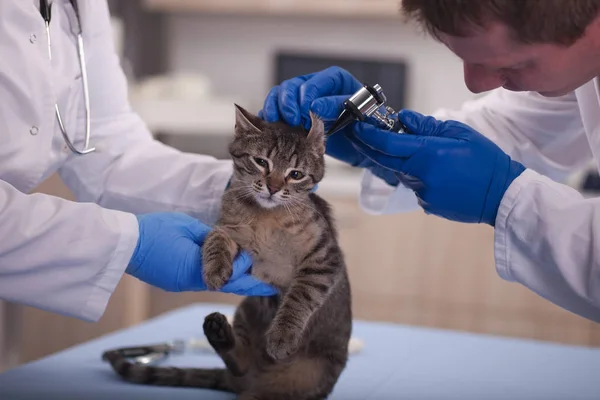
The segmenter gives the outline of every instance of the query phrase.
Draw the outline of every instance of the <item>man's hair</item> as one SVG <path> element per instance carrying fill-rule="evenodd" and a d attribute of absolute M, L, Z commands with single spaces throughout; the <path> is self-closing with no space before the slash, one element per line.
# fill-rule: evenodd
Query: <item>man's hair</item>
<path fill-rule="evenodd" d="M 415 20 L 433 36 L 439 39 L 439 33 L 444 33 L 451 36 L 465 36 L 472 33 L 477 29 L 485 29 L 490 23 L 499 22 L 509 27 L 518 42 L 527 43 L 550 43 L 569 46 L 585 34 L 586 29 L 595 18 L 600 10 L 600 0 L 402 0 L 402 10 L 409 19 Z"/>

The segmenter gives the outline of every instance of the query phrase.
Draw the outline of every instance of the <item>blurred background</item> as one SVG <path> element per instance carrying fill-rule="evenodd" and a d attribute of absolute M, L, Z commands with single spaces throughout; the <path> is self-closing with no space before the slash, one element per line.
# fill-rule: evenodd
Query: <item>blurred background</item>
<path fill-rule="evenodd" d="M 458 108 L 462 102 L 473 97 L 462 81 L 462 64 L 450 51 L 403 21 L 397 0 L 110 0 L 115 43 L 130 84 L 130 102 L 158 139 L 184 151 L 208 154 L 227 159 L 226 146 L 232 136 L 235 102 L 257 113 L 270 87 L 284 79 L 336 65 L 344 67 L 364 82 L 381 84 L 393 109 L 408 107 L 428 114 L 441 107 Z M 493 231 L 490 227 L 454 223 L 417 212 L 381 217 L 364 214 L 357 205 L 361 173 L 328 158 L 327 177 L 318 190 L 334 207 L 353 287 L 353 303 L 355 318 L 591 346 L 600 345 L 600 330 L 595 324 L 558 308 L 520 286 L 500 280 L 495 270 L 493 256 Z M 100 322 L 92 324 L 5 302 L 0 309 L 0 370 L 10 368 L 105 334 L 143 322 L 162 313 L 196 302 L 236 303 L 241 299 L 232 295 L 208 293 L 176 294 L 153 288 L 127 276 L 121 282 Z M 55 175 L 37 189 L 41 192 L 72 199 L 71 194 Z M 598 177 L 585 171 L 569 181 L 580 190 L 593 190 Z M 200 328 L 203 321 L 189 321 Z"/>

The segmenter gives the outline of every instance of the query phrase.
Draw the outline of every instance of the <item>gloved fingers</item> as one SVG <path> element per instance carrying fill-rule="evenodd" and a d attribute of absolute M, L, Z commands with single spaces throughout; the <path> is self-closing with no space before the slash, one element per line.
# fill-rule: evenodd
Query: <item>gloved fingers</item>
<path fill-rule="evenodd" d="M 419 190 L 423 188 L 423 182 L 419 179 L 415 177 L 405 173 L 398 173 L 397 175 L 400 182 L 404 186 L 415 191 Z"/>
<path fill-rule="evenodd" d="M 253 264 L 253 260 L 250 254 L 245 250 L 241 250 L 234 259 L 233 264 L 233 270 L 232 275 L 230 279 L 234 280 L 244 275 L 249 271 Z"/>
<path fill-rule="evenodd" d="M 288 125 L 297 126 L 302 122 L 301 118 L 302 114 L 300 102 L 300 86 L 313 76 L 311 75 L 300 76 L 284 81 L 280 86 L 277 101 L 280 116 Z"/>
<path fill-rule="evenodd" d="M 185 226 L 192 239 L 196 244 L 200 245 L 204 242 L 206 235 L 210 232 L 211 228 L 210 227 L 191 217 L 189 217 L 190 219 Z"/>
<path fill-rule="evenodd" d="M 431 116 L 425 116 L 417 112 L 410 110 L 403 110 L 398 113 L 398 117 L 407 127 L 410 133 L 423 136 L 435 136 L 441 138 L 460 140 L 471 140 L 481 134 L 469 126 L 461 122 L 453 120 L 448 120 L 444 121 L 438 120 Z"/>
<path fill-rule="evenodd" d="M 270 89 L 266 97 L 263 105 L 263 109 L 258 112 L 258 117 L 268 122 L 275 122 L 280 120 L 280 117 L 278 103 L 279 91 L 280 87 L 277 85 Z"/>
<path fill-rule="evenodd" d="M 406 126 L 411 134 L 426 136 L 439 136 L 441 132 L 440 126 L 442 122 L 430 116 L 426 116 L 413 110 L 405 109 L 399 112 L 398 115 L 399 120 Z"/>
<path fill-rule="evenodd" d="M 237 295 L 258 296 L 265 296 L 277 294 L 278 292 L 275 288 L 259 280 L 251 275 L 244 275 L 236 279 L 232 279 L 225 285 L 221 288 L 221 292 L 237 294 Z"/>
<path fill-rule="evenodd" d="M 181 271 L 178 274 L 177 281 L 177 292 L 190 291 L 204 291 L 208 289 L 202 275 L 202 270 L 199 266 L 202 264 L 198 263 L 198 268 L 195 268 L 192 272 L 193 276 L 185 276 L 185 273 Z"/>
<path fill-rule="evenodd" d="M 400 174 L 397 172 L 386 168 L 374 163 L 369 160 L 370 164 L 368 168 L 373 174 L 383 180 L 389 185 L 395 187 L 402 181 L 399 177 Z"/>
<path fill-rule="evenodd" d="M 348 98 L 363 86 L 350 73 L 343 69 L 338 67 L 330 67 L 316 74 L 301 85 L 299 90 L 300 102 L 300 107 L 302 115 L 308 115 L 309 110 L 312 109 L 313 102 L 320 98 L 330 96 L 338 96 L 344 100 Z"/>
<path fill-rule="evenodd" d="M 355 139 L 351 139 L 351 142 L 357 152 L 361 153 L 365 157 L 371 160 L 375 164 L 385 168 L 400 172 L 402 171 L 406 160 L 404 158 L 393 156 L 388 155 L 370 147 L 359 140 Z"/>
<path fill-rule="evenodd" d="M 334 96 L 328 96 L 319 98 L 313 101 L 310 107 L 310 110 L 320 117 L 323 121 L 328 122 L 334 122 L 343 110 L 343 104 L 349 97 L 349 95 L 338 95 Z"/>
<path fill-rule="evenodd" d="M 415 154 L 423 145 L 425 138 L 416 135 L 406 134 L 401 134 L 381 129 L 367 123 L 361 122 L 357 122 L 355 130 L 356 137 L 351 140 L 355 143 L 359 143 L 360 147 L 368 147 L 374 150 L 381 154 L 396 157 L 408 158 Z"/>
<path fill-rule="evenodd" d="M 334 66 L 321 71 L 310 77 L 300 86 L 300 102 L 302 111 L 307 113 L 312 103 L 318 98 L 326 96 L 344 95 L 348 97 L 364 86 L 359 82 L 347 71 L 339 67 Z"/>
<path fill-rule="evenodd" d="M 350 73 L 339 67 L 331 67 L 318 72 L 296 77 L 285 81 L 270 90 L 263 105 L 263 109 L 258 113 L 259 117 L 268 122 L 273 122 L 281 120 L 292 126 L 303 125 L 306 129 L 310 129 L 310 118 L 309 111 L 314 100 L 323 96 L 340 95 L 350 96 L 363 86 Z"/>
<path fill-rule="evenodd" d="M 352 166 L 359 166 L 364 159 L 362 155 L 358 153 L 348 138 L 348 135 L 344 131 L 340 131 L 326 138 L 326 154 L 334 158 L 347 163 Z"/>

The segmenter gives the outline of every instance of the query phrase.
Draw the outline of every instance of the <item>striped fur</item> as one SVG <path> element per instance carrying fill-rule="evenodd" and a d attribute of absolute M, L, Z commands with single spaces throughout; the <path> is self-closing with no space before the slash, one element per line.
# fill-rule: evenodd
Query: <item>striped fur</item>
<path fill-rule="evenodd" d="M 328 398 L 347 362 L 352 317 L 350 285 L 331 210 L 326 201 L 310 191 L 324 176 L 324 124 L 311 115 L 312 127 L 309 132 L 280 123 L 266 123 L 236 105 L 236 136 L 229 148 L 234 164 L 234 175 L 230 186 L 223 196 L 220 219 L 203 244 L 203 276 L 209 288 L 216 290 L 223 286 L 231 276 L 233 259 L 241 249 L 248 251 L 254 260 L 251 274 L 279 289 L 280 294 L 270 297 L 247 296 L 236 309 L 232 327 L 219 312 L 208 315 L 203 324 L 205 336 L 226 365 L 224 369 L 214 370 L 167 368 L 129 364 L 120 355 L 111 355 L 110 361 L 114 369 L 125 379 L 136 383 L 179 386 L 190 386 L 235 392 L 241 400 L 314 400 Z"/>

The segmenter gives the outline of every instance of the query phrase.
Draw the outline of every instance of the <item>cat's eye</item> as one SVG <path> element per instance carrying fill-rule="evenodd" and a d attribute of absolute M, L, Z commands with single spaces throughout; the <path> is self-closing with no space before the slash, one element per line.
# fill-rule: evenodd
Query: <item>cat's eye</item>
<path fill-rule="evenodd" d="M 290 172 L 288 176 L 292 179 L 295 180 L 299 180 L 303 178 L 304 176 L 304 175 L 301 171 L 295 170 L 294 170 Z"/>
<path fill-rule="evenodd" d="M 264 159 L 258 157 L 254 157 L 254 161 L 260 166 L 266 169 L 270 168 L 268 162 Z"/>

